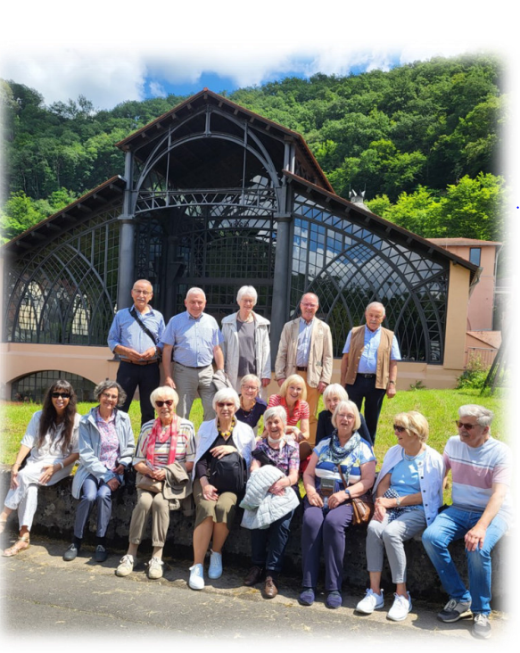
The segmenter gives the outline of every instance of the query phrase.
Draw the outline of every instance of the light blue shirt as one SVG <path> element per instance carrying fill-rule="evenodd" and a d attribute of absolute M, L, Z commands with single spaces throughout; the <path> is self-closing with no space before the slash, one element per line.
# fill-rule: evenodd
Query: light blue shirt
<path fill-rule="evenodd" d="M 153 346 L 163 347 L 160 343 L 165 327 L 164 318 L 160 312 L 150 307 L 150 311 L 143 315 L 136 308 L 137 315 L 150 332 L 156 336 L 156 342 L 153 341 L 143 330 L 134 318 L 130 313 L 130 309 L 126 308 L 117 312 L 110 328 L 107 341 L 109 347 L 113 352 L 117 345 L 131 348 L 140 353 L 144 353 L 148 349 Z"/>
<path fill-rule="evenodd" d="M 364 349 L 361 356 L 358 368 L 358 373 L 371 374 L 375 374 L 377 370 L 377 354 L 380 342 L 381 334 L 381 327 L 372 332 L 365 324 L 364 339 Z M 391 347 L 390 360 L 401 361 L 401 355 L 395 334 L 394 334 Z M 343 350 L 343 354 L 348 354 L 350 349 L 350 344 L 352 332 L 350 330 Z"/>
<path fill-rule="evenodd" d="M 203 313 L 196 319 L 186 311 L 171 318 L 162 336 L 162 344 L 173 345 L 173 359 L 175 363 L 195 368 L 206 367 L 212 363 L 214 355 L 214 347 L 222 344 L 223 337 L 215 319 L 209 315 Z"/>
<path fill-rule="evenodd" d="M 300 317 L 299 326 L 299 332 L 297 344 L 297 354 L 296 363 L 297 367 L 304 367 L 308 366 L 312 330 L 314 322 L 314 317 L 308 324 L 304 319 Z"/>

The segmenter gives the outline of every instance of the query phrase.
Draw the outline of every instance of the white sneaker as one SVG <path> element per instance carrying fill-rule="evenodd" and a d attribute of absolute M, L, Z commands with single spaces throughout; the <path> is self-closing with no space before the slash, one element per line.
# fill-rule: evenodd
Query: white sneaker
<path fill-rule="evenodd" d="M 205 585 L 204 580 L 204 576 L 203 565 L 199 563 L 200 564 L 196 564 L 189 568 L 190 572 L 189 582 L 188 583 L 190 588 L 194 590 L 202 590 Z"/>
<path fill-rule="evenodd" d="M 409 592 L 407 597 L 395 594 L 394 595 L 395 599 L 393 604 L 387 615 L 387 618 L 394 621 L 401 621 L 405 619 L 412 608 L 412 604 Z"/>
<path fill-rule="evenodd" d="M 132 555 L 125 555 L 120 561 L 120 563 L 116 570 L 116 575 L 120 577 L 124 577 L 128 575 L 133 571 L 134 563 L 134 559 Z"/>
<path fill-rule="evenodd" d="M 159 579 L 163 576 L 163 572 L 164 562 L 156 557 L 152 557 L 149 563 L 148 568 L 148 579 Z"/>
<path fill-rule="evenodd" d="M 370 589 L 367 589 L 365 597 L 358 603 L 356 607 L 356 611 L 366 614 L 371 614 L 374 610 L 384 608 L 384 591 L 380 589 L 380 594 L 377 594 Z"/>
<path fill-rule="evenodd" d="M 222 561 L 222 554 L 212 551 L 211 552 L 210 561 L 208 573 L 208 577 L 211 579 L 216 579 L 220 578 L 223 572 Z"/>

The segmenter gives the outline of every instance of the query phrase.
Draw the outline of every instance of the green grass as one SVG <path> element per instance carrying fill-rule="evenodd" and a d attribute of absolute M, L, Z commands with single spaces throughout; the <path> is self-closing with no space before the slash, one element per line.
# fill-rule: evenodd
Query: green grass
<path fill-rule="evenodd" d="M 492 428 L 492 433 L 495 438 L 506 441 L 506 399 L 503 391 L 492 397 L 479 397 L 479 390 L 437 390 L 422 389 L 399 392 L 392 400 L 385 399 L 380 419 L 375 450 L 379 469 L 385 454 L 389 447 L 396 443 L 392 427 L 394 417 L 397 413 L 412 410 L 418 410 L 426 416 L 429 422 L 430 430 L 429 444 L 442 453 L 446 440 L 457 432 L 453 422 L 458 416 L 457 409 L 460 405 L 472 403 L 482 404 L 494 411 L 495 417 Z M 7 464 L 13 463 L 26 427 L 32 415 L 41 406 L 34 404 L 17 404 L 4 402 L 0 404 L 2 412 L 2 447 L 0 453 L 0 462 Z M 129 413 L 132 423 L 136 440 L 140 429 L 140 414 L 138 402 L 133 401 Z M 197 431 L 202 421 L 202 409 L 200 400 L 196 400 L 192 412 L 191 417 Z M 86 414 L 94 404 L 82 403 L 78 405 L 79 414 Z M 323 406 L 320 400 L 320 411 Z"/>

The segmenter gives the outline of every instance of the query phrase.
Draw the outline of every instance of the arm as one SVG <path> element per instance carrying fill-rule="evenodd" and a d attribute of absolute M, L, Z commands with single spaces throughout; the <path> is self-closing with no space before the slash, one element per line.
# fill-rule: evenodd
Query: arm
<path fill-rule="evenodd" d="M 376 461 L 371 461 L 360 465 L 361 475 L 360 481 L 348 487 L 350 493 L 350 497 L 354 498 L 361 496 L 366 493 L 366 491 L 372 488 L 375 478 L 375 473 Z M 344 490 L 338 492 L 331 495 L 329 499 L 328 506 L 332 509 L 343 503 L 349 499 L 349 497 Z"/>
<path fill-rule="evenodd" d="M 346 386 L 346 379 L 348 367 L 348 364 L 349 354 L 343 354 L 342 360 L 341 361 L 340 382 L 342 386 Z"/>
<path fill-rule="evenodd" d="M 297 442 L 301 442 L 309 439 L 310 433 L 309 418 L 302 418 L 300 421 L 300 427 L 294 426 L 287 426 L 286 433 L 293 435 Z"/>
<path fill-rule="evenodd" d="M 213 355 L 215 360 L 217 371 L 220 370 L 224 370 L 224 357 L 221 346 L 220 345 L 216 345 L 213 349 Z"/>
<path fill-rule="evenodd" d="M 164 344 L 163 349 L 162 364 L 164 376 L 164 380 L 165 384 L 175 389 L 176 387 L 172 377 L 171 362 L 171 358 L 173 349 L 173 345 Z"/>
<path fill-rule="evenodd" d="M 465 536 L 465 548 L 469 551 L 475 551 L 483 546 L 486 533 L 488 527 L 494 518 L 498 514 L 508 490 L 508 486 L 502 483 L 494 483 L 492 486 L 492 494 L 485 509 L 480 518 L 473 528 L 468 531 Z"/>
<path fill-rule="evenodd" d="M 72 453 L 63 460 L 62 462 L 47 466 L 42 468 L 42 473 L 39 479 L 40 483 L 44 485 L 48 482 L 55 473 L 66 467 L 75 463 L 79 458 L 79 453 L 75 452 L 77 453 Z"/>
<path fill-rule="evenodd" d="M 289 474 L 275 482 L 268 490 L 271 494 L 277 495 L 281 495 L 285 494 L 285 489 L 294 485 L 298 482 L 298 470 L 290 470 Z"/>
<path fill-rule="evenodd" d="M 394 397 L 396 394 L 396 389 L 397 367 L 397 361 L 391 359 L 389 367 L 389 379 L 387 385 L 386 395 L 389 399 Z"/>
<path fill-rule="evenodd" d="M 303 475 L 303 481 L 309 504 L 312 506 L 323 507 L 323 500 L 316 490 L 315 483 L 315 470 L 318 459 L 317 453 L 313 452 L 311 456 L 307 467 Z"/>
<path fill-rule="evenodd" d="M 11 477 L 10 488 L 14 490 L 18 487 L 19 484 L 17 478 L 20 466 L 30 452 L 31 448 L 28 446 L 22 444 L 16 457 L 16 460 L 12 467 L 11 472 Z"/>

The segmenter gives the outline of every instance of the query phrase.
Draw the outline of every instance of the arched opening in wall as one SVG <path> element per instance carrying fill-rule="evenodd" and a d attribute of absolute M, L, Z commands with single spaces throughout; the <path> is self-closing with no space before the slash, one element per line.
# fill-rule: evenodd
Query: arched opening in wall
<path fill-rule="evenodd" d="M 44 370 L 21 377 L 12 382 L 11 387 L 11 400 L 38 404 L 42 403 L 46 391 L 56 380 L 63 379 L 69 382 L 74 388 L 78 397 L 78 401 L 90 402 L 95 401 L 93 392 L 96 385 L 91 381 L 78 375 L 63 371 L 53 370 Z"/>

